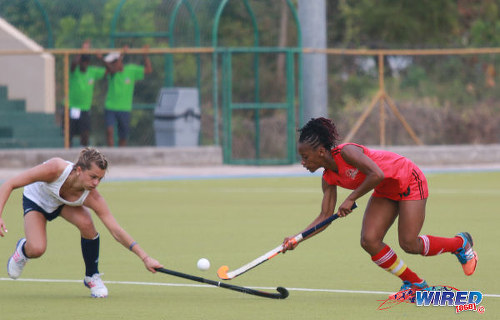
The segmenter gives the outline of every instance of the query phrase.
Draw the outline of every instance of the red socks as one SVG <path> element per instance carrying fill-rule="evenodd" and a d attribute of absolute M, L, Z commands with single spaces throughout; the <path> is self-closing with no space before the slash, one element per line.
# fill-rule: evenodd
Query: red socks
<path fill-rule="evenodd" d="M 448 238 L 438 237 L 426 235 L 420 235 L 419 237 L 423 243 L 423 251 L 421 254 L 424 256 L 432 256 L 447 252 L 454 252 L 462 246 L 463 240 L 459 237 Z"/>
<path fill-rule="evenodd" d="M 377 254 L 371 257 L 372 261 L 380 267 L 397 276 L 404 281 L 408 281 L 412 283 L 424 281 L 416 275 L 417 274 L 410 270 L 402 260 L 398 258 L 394 251 L 389 246 L 385 245 L 385 247 Z M 421 235 L 418 237 L 422 240 L 423 246 L 422 256 L 432 256 L 447 252 L 454 252 L 462 246 L 463 240 L 459 237 L 447 238 L 425 235 Z"/>
<path fill-rule="evenodd" d="M 402 260 L 398 258 L 394 251 L 388 246 L 386 245 L 380 252 L 375 255 L 371 257 L 372 261 L 380 267 L 393 274 L 397 276 L 404 281 L 408 281 L 412 283 L 419 283 L 423 281 L 417 274 L 410 270 L 407 266 Z"/>

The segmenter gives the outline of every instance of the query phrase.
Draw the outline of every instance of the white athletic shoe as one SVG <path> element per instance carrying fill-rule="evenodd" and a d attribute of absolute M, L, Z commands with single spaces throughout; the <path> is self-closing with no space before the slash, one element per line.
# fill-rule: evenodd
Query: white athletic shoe
<path fill-rule="evenodd" d="M 22 247 L 27 239 L 23 238 L 17 242 L 16 248 L 13 254 L 9 259 L 7 265 L 7 272 L 10 278 L 15 279 L 20 277 L 25 265 L 29 259 L 24 255 L 22 251 Z"/>
<path fill-rule="evenodd" d="M 85 276 L 84 281 L 84 285 L 89 288 L 90 288 L 91 292 L 91 297 L 98 298 L 103 298 L 107 297 L 108 293 L 108 291 L 101 278 L 101 274 L 97 273 L 91 277 Z"/>

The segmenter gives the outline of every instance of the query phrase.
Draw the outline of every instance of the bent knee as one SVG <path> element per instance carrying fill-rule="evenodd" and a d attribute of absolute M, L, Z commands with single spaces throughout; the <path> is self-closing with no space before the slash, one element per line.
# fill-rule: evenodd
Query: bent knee
<path fill-rule="evenodd" d="M 362 235 L 360 240 L 360 244 L 363 249 L 371 254 L 377 250 L 382 242 L 381 239 L 376 238 L 363 235 Z"/>
<path fill-rule="evenodd" d="M 399 242 L 401 249 L 407 253 L 412 254 L 420 254 L 422 250 L 421 251 L 420 245 L 418 239 L 400 239 Z"/>
<path fill-rule="evenodd" d="M 36 244 L 26 243 L 25 247 L 24 248 L 25 254 L 26 254 L 28 258 L 38 258 L 42 256 L 45 253 L 46 249 L 46 245 L 44 244 Z"/>
<path fill-rule="evenodd" d="M 88 233 L 96 230 L 96 229 L 91 219 L 89 219 L 85 221 L 81 223 L 80 223 L 78 227 L 81 232 L 84 233 L 82 232 Z"/>
<path fill-rule="evenodd" d="M 78 227 L 82 237 L 88 239 L 92 239 L 97 235 L 97 231 L 91 219 L 89 219 L 84 222 L 79 224 Z"/>

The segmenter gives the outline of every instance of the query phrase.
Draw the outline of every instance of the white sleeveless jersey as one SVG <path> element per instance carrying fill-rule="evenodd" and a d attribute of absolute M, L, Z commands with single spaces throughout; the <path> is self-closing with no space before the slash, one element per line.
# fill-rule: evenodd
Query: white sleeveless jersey
<path fill-rule="evenodd" d="M 60 205 L 77 206 L 82 206 L 89 193 L 89 190 L 85 190 L 80 198 L 73 202 L 67 201 L 60 196 L 60 189 L 72 170 L 74 165 L 72 162 L 66 161 L 68 164 L 62 174 L 54 181 L 49 183 L 45 182 L 36 182 L 25 186 L 23 194 L 26 197 L 37 204 L 48 213 L 53 213 Z"/>

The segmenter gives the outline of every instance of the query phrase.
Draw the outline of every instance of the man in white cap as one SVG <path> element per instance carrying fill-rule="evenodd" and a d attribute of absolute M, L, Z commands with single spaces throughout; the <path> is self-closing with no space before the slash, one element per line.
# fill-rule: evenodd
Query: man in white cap
<path fill-rule="evenodd" d="M 130 114 L 132 107 L 133 97 L 135 82 L 139 80 L 143 80 L 145 75 L 152 73 L 152 67 L 148 54 L 144 53 L 144 65 L 130 64 L 123 64 L 123 57 L 128 47 L 124 47 L 122 55 L 120 52 L 112 52 L 105 56 L 104 61 L 108 64 L 109 68 L 107 77 L 108 81 L 108 89 L 105 104 L 105 115 L 107 138 L 107 142 L 108 146 L 114 146 L 114 128 L 117 123 L 118 135 L 118 146 L 126 146 L 130 130 Z M 147 45 L 143 48 L 148 49 Z"/>

